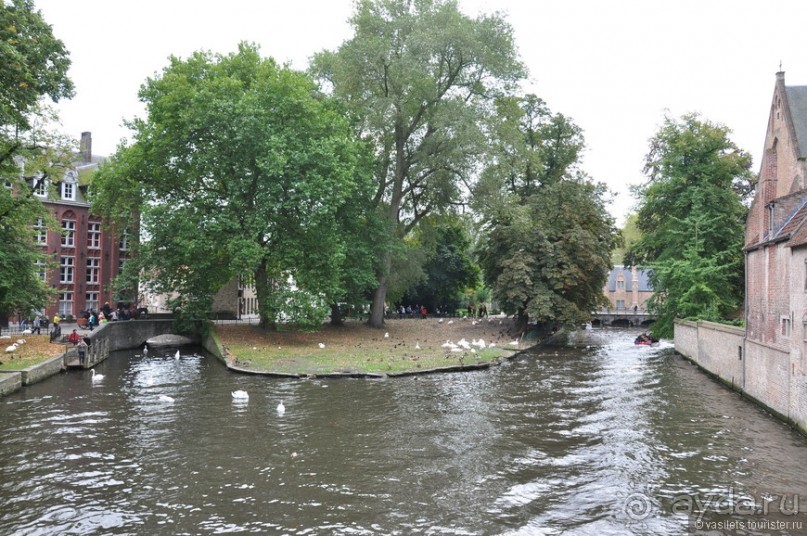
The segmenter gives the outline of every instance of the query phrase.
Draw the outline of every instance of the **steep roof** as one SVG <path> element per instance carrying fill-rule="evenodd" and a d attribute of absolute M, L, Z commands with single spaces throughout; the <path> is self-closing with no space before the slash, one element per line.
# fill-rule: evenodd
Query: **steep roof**
<path fill-rule="evenodd" d="M 625 283 L 625 291 L 629 292 L 633 292 L 633 281 L 631 269 L 620 266 L 616 266 L 610 271 L 607 285 L 608 291 L 612 292 L 616 291 L 616 283 L 619 275 L 621 274 Z M 637 269 L 638 281 L 638 292 L 653 292 L 650 282 L 650 270 L 644 269 Z"/>
<path fill-rule="evenodd" d="M 807 157 L 807 86 L 785 86 L 786 94 L 793 126 L 797 140 L 798 156 L 801 158 Z"/>

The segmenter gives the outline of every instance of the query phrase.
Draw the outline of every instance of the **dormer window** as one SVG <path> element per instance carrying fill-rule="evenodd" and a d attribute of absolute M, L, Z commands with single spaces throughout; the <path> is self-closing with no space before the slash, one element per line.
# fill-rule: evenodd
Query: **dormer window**
<path fill-rule="evenodd" d="M 43 177 L 38 177 L 33 180 L 33 193 L 35 196 L 43 198 L 47 196 L 47 180 Z"/>
<path fill-rule="evenodd" d="M 75 174 L 71 172 L 68 172 L 65 177 L 61 184 L 61 196 L 62 200 L 71 201 L 75 201 L 76 197 L 76 190 L 77 182 Z"/>

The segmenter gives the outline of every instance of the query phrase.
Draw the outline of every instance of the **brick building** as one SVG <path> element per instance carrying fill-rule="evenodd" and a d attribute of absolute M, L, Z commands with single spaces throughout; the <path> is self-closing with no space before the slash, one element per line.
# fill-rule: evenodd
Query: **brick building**
<path fill-rule="evenodd" d="M 120 239 L 111 231 L 103 226 L 101 218 L 90 214 L 86 194 L 89 181 L 102 158 L 93 156 L 91 133 L 83 132 L 81 139 L 80 151 L 74 166 L 57 182 L 48 185 L 46 181 L 32 182 L 33 194 L 40 198 L 43 204 L 60 226 L 56 231 L 46 229 L 41 221 L 36 224 L 34 230 L 36 240 L 49 255 L 53 267 L 40 266 L 39 276 L 58 292 L 56 300 L 43 311 L 50 318 L 57 312 L 62 316 L 76 316 L 86 309 L 99 310 L 107 300 L 112 304 L 116 302 L 111 286 L 111 281 L 119 272 L 129 253 L 128 237 Z"/>
<path fill-rule="evenodd" d="M 774 410 L 803 424 L 807 421 L 807 299 L 807 86 L 785 86 L 784 73 L 778 72 L 776 79 L 755 197 L 748 216 L 744 250 L 746 257 L 746 333 L 742 378 L 745 391 L 769 405 Z"/>
<path fill-rule="evenodd" d="M 627 311 L 638 311 L 645 312 L 647 308 L 647 300 L 654 294 L 649 277 L 649 271 L 635 267 L 627 268 L 623 266 L 615 266 L 610 272 L 603 291 L 610 303 L 610 309 L 618 312 Z"/>

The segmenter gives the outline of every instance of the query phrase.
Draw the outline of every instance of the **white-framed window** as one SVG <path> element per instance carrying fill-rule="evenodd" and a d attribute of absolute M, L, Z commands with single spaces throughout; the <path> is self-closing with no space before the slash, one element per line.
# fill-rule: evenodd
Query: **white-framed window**
<path fill-rule="evenodd" d="M 33 225 L 35 242 L 40 245 L 46 244 L 47 240 L 47 229 L 44 222 L 44 218 L 38 217 Z"/>
<path fill-rule="evenodd" d="M 73 316 L 73 292 L 61 292 L 59 296 L 58 306 L 58 313 L 60 317 Z"/>
<path fill-rule="evenodd" d="M 86 297 L 85 306 L 86 309 L 94 311 L 98 311 L 99 307 L 99 292 L 91 291 L 86 293 Z"/>
<path fill-rule="evenodd" d="M 118 270 L 117 275 L 121 274 L 124 268 L 124 266 L 128 259 L 124 258 L 120 258 L 118 261 Z"/>
<path fill-rule="evenodd" d="M 42 197 L 43 198 L 47 196 L 48 183 L 46 179 L 38 177 L 33 180 L 33 194 L 38 197 Z"/>
<path fill-rule="evenodd" d="M 86 284 L 98 284 L 100 279 L 100 258 L 92 257 L 88 257 L 87 261 Z"/>
<path fill-rule="evenodd" d="M 76 185 L 71 181 L 66 180 L 61 183 L 61 194 L 62 200 L 73 201 L 75 200 L 75 195 Z"/>
<path fill-rule="evenodd" d="M 625 300 L 616 300 L 616 308 L 619 309 L 624 309 L 625 307 Z"/>
<path fill-rule="evenodd" d="M 92 221 L 88 221 L 87 238 L 87 247 L 90 249 L 100 249 L 101 241 L 101 226 L 100 222 Z"/>
<path fill-rule="evenodd" d="M 129 233 L 128 229 L 124 230 L 119 243 L 119 249 L 122 251 L 128 251 L 129 249 Z"/>
<path fill-rule="evenodd" d="M 619 279 L 618 281 L 617 279 L 616 285 L 617 289 L 624 289 L 625 287 L 625 281 L 621 279 Z"/>
<path fill-rule="evenodd" d="M 68 220 L 66 219 L 62 221 L 62 234 L 61 245 L 65 247 L 75 247 L 75 240 L 76 222 L 73 220 Z"/>
<path fill-rule="evenodd" d="M 74 283 L 74 257 L 60 257 L 60 283 Z"/>
<path fill-rule="evenodd" d="M 38 261 L 35 263 L 36 267 L 37 276 L 40 281 L 47 282 L 47 264 L 41 261 Z"/>

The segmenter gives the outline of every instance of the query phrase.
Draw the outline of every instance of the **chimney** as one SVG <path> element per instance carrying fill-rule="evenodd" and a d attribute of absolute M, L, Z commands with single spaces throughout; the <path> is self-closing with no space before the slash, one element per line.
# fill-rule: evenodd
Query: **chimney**
<path fill-rule="evenodd" d="M 91 132 L 82 132 L 81 135 L 80 147 L 80 151 L 83 162 L 88 163 L 92 161 L 92 143 Z"/>

